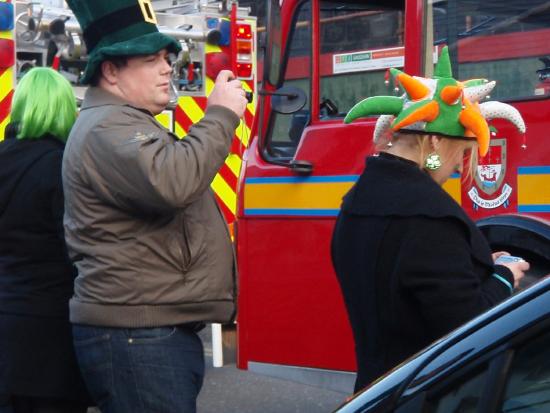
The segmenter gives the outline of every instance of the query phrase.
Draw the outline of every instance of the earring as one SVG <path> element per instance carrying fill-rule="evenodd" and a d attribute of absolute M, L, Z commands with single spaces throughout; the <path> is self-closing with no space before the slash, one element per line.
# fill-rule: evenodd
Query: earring
<path fill-rule="evenodd" d="M 442 164 L 440 156 L 435 152 L 431 152 L 427 157 L 425 161 L 425 165 L 426 169 L 428 169 L 432 171 L 434 171 L 440 168 Z"/>

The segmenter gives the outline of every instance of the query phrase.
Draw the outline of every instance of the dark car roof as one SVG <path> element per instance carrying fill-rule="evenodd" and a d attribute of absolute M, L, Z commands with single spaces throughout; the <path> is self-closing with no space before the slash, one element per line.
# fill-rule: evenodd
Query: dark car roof
<path fill-rule="evenodd" d="M 548 318 L 550 311 L 550 276 L 540 281 L 484 313 L 450 333 L 390 372 L 359 394 L 351 401 L 337 411 L 343 413 L 362 411 L 375 407 L 383 409 L 393 405 L 401 395 L 405 399 L 428 386 L 450 370 L 501 344 L 511 336 L 519 333 L 538 321 Z"/>

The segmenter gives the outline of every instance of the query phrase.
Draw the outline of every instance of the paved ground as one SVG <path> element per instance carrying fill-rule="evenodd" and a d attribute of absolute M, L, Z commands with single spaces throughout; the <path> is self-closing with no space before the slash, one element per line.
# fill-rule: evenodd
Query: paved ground
<path fill-rule="evenodd" d="M 198 413 L 298 413 L 321 412 L 331 412 L 345 400 L 346 394 L 331 391 L 239 370 L 233 365 L 216 368 L 211 367 L 211 359 L 207 359 L 207 370 L 204 385 L 198 400 Z"/>
<path fill-rule="evenodd" d="M 204 385 L 198 400 L 198 413 L 290 413 L 331 412 L 342 403 L 348 394 L 328 390 L 237 369 L 234 363 L 220 368 L 212 367 L 210 331 L 210 325 L 201 332 L 205 349 L 206 361 L 206 373 Z"/>

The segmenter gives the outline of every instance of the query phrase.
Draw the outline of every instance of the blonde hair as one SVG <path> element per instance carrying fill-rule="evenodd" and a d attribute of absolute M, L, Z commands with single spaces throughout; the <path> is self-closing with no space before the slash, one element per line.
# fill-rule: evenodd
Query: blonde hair
<path fill-rule="evenodd" d="M 426 157 L 428 153 L 427 142 L 428 135 L 421 133 L 408 133 L 394 132 L 390 140 L 383 142 L 379 142 L 376 146 L 376 150 L 383 152 L 386 152 L 392 146 L 388 144 L 402 145 L 414 150 L 417 154 L 418 159 L 416 161 L 419 167 L 423 169 L 423 161 Z"/>
<path fill-rule="evenodd" d="M 420 169 L 425 169 L 424 162 L 427 156 L 432 152 L 429 146 L 429 138 L 434 135 L 423 133 L 407 133 L 395 132 L 390 141 L 381 142 L 376 145 L 376 150 L 384 152 L 389 150 L 388 142 L 398 145 L 404 145 L 416 152 L 417 156 L 416 161 Z M 470 153 L 466 159 L 462 176 L 462 182 L 471 183 L 473 179 L 473 175 L 478 165 L 478 143 L 473 139 L 471 140 L 457 139 L 440 135 L 435 135 L 442 138 L 442 141 L 445 142 L 444 147 L 445 154 L 453 156 L 464 149 L 464 144 L 467 143 L 472 146 Z"/>

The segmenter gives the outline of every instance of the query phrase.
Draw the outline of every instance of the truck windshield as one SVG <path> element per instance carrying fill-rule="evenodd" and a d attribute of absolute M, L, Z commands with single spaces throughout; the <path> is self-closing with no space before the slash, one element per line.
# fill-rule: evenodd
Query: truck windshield
<path fill-rule="evenodd" d="M 393 86 L 385 82 L 386 71 L 390 67 L 402 67 L 404 63 L 403 39 L 404 15 L 403 5 L 398 3 L 392 7 L 376 5 L 371 2 L 361 2 L 329 1 L 322 0 L 320 14 L 321 19 L 320 42 L 321 53 L 320 62 L 320 74 L 321 120 L 344 115 L 357 102 L 369 96 L 393 94 Z"/>

